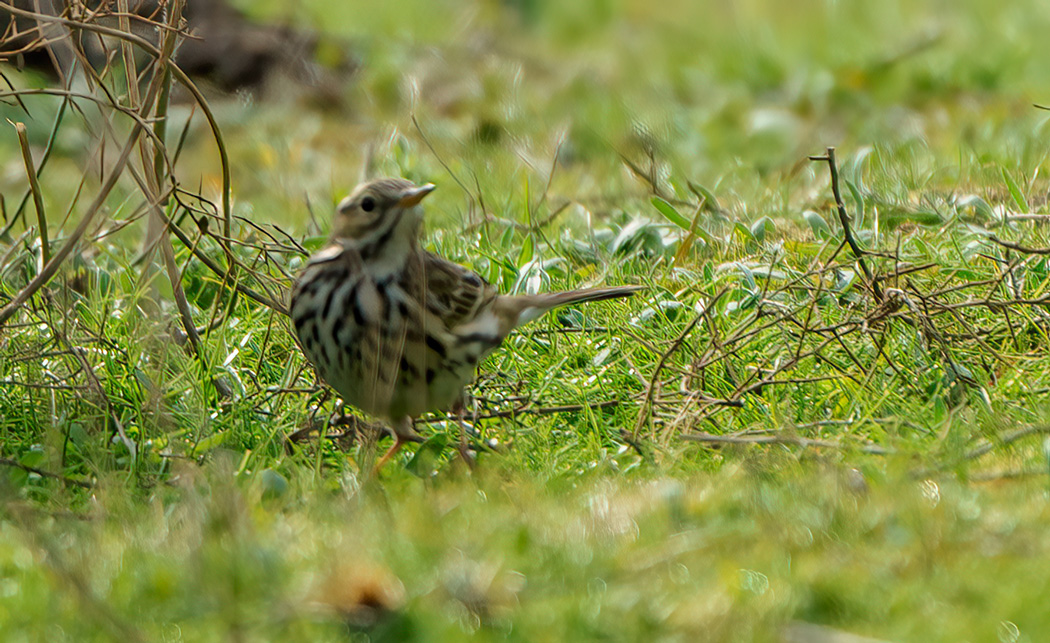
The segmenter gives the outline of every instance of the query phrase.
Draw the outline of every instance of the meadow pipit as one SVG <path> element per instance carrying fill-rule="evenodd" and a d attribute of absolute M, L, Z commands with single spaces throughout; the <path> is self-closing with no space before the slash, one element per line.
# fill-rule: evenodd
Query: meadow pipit
<path fill-rule="evenodd" d="M 387 178 L 361 184 L 337 206 L 329 245 L 311 257 L 294 287 L 290 306 L 295 332 L 306 355 L 322 378 L 354 407 L 389 422 L 396 441 L 376 465 L 377 471 L 406 441 L 419 440 L 412 428 L 412 419 L 427 411 L 446 410 L 460 399 L 464 386 L 471 381 L 478 362 L 498 346 L 513 329 L 559 306 L 629 296 L 640 288 L 628 286 L 532 295 L 503 296 L 476 274 L 419 246 L 423 212 L 420 203 L 435 187 L 431 184 L 418 186 L 406 180 Z"/>

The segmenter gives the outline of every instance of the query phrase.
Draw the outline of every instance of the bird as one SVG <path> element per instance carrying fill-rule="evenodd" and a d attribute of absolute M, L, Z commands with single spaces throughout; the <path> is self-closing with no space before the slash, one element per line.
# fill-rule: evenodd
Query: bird
<path fill-rule="evenodd" d="M 436 187 L 431 183 L 419 185 L 402 178 L 380 178 L 360 184 L 336 206 L 328 244 L 309 258 L 293 286 L 290 301 L 292 326 L 299 345 L 319 376 L 350 405 L 388 424 L 395 442 L 374 466 L 375 473 L 408 442 L 422 441 L 413 428 L 414 418 L 431 411 L 447 411 L 461 400 L 465 388 L 473 379 L 477 365 L 515 329 L 561 306 L 632 296 L 643 287 L 630 285 L 539 294 L 505 295 L 470 270 L 422 247 L 421 240 L 424 213 L 421 203 Z"/>

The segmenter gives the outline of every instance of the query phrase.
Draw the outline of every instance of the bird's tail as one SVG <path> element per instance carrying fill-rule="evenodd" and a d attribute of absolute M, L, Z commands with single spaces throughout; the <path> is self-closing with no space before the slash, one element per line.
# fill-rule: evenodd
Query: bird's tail
<path fill-rule="evenodd" d="M 628 297 L 644 289 L 644 286 L 619 286 L 614 287 L 587 289 L 514 297 L 514 302 L 519 309 L 515 326 L 527 323 L 536 319 L 552 309 L 580 303 Z"/>

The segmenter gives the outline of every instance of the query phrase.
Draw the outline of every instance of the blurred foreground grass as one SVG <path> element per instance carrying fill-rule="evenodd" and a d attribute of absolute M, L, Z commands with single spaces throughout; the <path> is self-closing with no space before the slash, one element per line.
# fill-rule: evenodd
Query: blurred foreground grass
<path fill-rule="evenodd" d="M 12 505 L 0 536 L 0 631 L 7 640 L 226 640 L 366 640 L 430 641 L 485 640 L 716 640 L 739 641 L 822 640 L 801 624 L 817 623 L 889 640 L 1036 640 L 1048 624 L 1041 597 L 1047 583 L 1043 562 L 1049 553 L 1045 485 L 1024 482 L 990 487 L 928 480 L 905 483 L 869 468 L 869 486 L 858 475 L 830 462 L 800 464 L 792 456 L 750 457 L 738 453 L 738 462 L 713 475 L 628 481 L 598 475 L 577 483 L 541 486 L 512 472 L 488 470 L 478 477 L 394 484 L 358 493 L 318 491 L 325 481 L 305 479 L 279 491 L 262 478 L 238 483 L 221 464 L 208 465 L 144 502 L 102 492 L 98 509 L 78 518 L 48 515 L 36 506 Z"/>
<path fill-rule="evenodd" d="M 544 406 L 617 403 L 575 412 L 482 421 L 484 435 L 506 446 L 468 476 L 454 455 L 455 428 L 436 422 L 427 447 L 389 467 L 380 486 L 359 489 L 356 444 L 308 441 L 289 451 L 283 438 L 331 412 L 279 317 L 249 301 L 228 302 L 227 288 L 180 249 L 185 286 L 199 324 L 209 323 L 204 367 L 173 341 L 166 308 L 159 323 L 148 302 L 168 286 L 140 280 L 133 203 L 111 200 L 112 234 L 76 258 L 63 283 L 0 336 L 0 457 L 93 487 L 87 490 L 19 468 L 10 468 L 0 532 L 0 638 L 7 640 L 459 640 L 463 638 L 539 640 L 783 640 L 807 622 L 889 640 L 1036 640 L 1049 623 L 1040 602 L 1047 574 L 1047 460 L 1038 435 L 1006 444 L 1010 430 L 1046 423 L 1050 370 L 1043 307 L 961 310 L 939 318 L 942 345 L 897 319 L 881 339 L 828 347 L 825 362 L 799 365 L 796 382 L 740 397 L 742 406 L 701 414 L 684 375 L 709 343 L 798 300 L 767 298 L 771 282 L 791 281 L 832 258 L 838 227 L 829 207 L 826 168 L 804 159 L 837 145 L 858 237 L 909 266 L 936 265 L 894 283 L 921 292 L 986 280 L 992 291 L 1014 277 L 1024 298 L 1039 302 L 1050 278 L 1045 258 L 1021 259 L 988 241 L 991 232 L 1036 248 L 1050 245 L 1042 223 L 1007 216 L 1046 212 L 1046 117 L 1031 104 L 1050 100 L 1050 7 L 1038 2 L 640 2 L 636 0 L 340 3 L 240 2 L 257 16 L 318 28 L 359 56 L 360 70 L 336 107 L 279 81 L 263 96 L 215 100 L 234 165 L 234 213 L 255 224 L 277 224 L 313 249 L 325 235 L 329 208 L 356 182 L 363 166 L 441 185 L 428 204 L 428 243 L 509 291 L 600 283 L 645 282 L 652 292 L 627 304 L 594 305 L 540 322 L 491 357 L 476 392 L 496 412 L 522 396 Z M 774 371 L 803 350 L 785 323 L 705 374 L 701 393 L 728 397 L 749 373 Z M 86 128 L 72 124 L 57 138 L 56 159 L 42 179 L 56 234 L 88 157 Z M 818 285 L 829 292 L 800 314 L 833 327 L 859 307 L 857 276 L 844 266 Z M 672 361 L 650 418 L 640 402 L 664 350 L 722 289 L 714 331 L 704 325 Z M 214 197 L 220 180 L 212 142 L 198 123 L 180 160 L 184 181 Z M 707 448 L 678 438 L 694 432 L 797 436 L 834 442 L 838 448 L 806 449 L 788 445 Z M 685 233 L 653 207 L 649 180 L 690 220 L 701 187 L 701 239 L 683 252 Z M 0 137 L 0 189 L 9 208 L 26 187 L 14 136 Z M 29 116 L 5 104 L 2 115 L 25 121 L 36 143 L 45 142 L 56 104 L 33 98 Z M 74 385 L 84 375 L 65 342 L 84 346 L 110 406 Z M 5 301 L 34 270 L 22 264 L 0 275 Z M 134 458 L 112 435 L 111 409 L 140 449 Z M 220 404 L 211 386 L 211 376 L 227 378 L 236 396 Z M 641 428 L 637 450 L 620 431 Z M 875 445 L 892 455 L 865 455 L 859 447 Z M 261 243 L 245 222 L 240 237 Z"/>

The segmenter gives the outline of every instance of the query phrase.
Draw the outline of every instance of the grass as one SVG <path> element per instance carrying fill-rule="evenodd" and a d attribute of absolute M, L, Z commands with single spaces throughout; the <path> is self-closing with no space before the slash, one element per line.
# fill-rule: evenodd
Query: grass
<path fill-rule="evenodd" d="M 250 483 L 230 477 L 235 458 L 145 502 L 106 497 L 107 514 L 84 522 L 19 512 L 5 525 L 5 632 L 36 632 L 78 640 L 106 637 L 118 622 L 142 638 L 343 640 L 373 622 L 360 597 L 394 609 L 371 634 L 394 640 L 456 640 L 468 635 L 483 640 L 640 639 L 780 640 L 778 632 L 786 621 L 827 623 L 894 640 L 988 640 L 1005 630 L 1037 631 L 1046 624 L 1036 601 L 1046 581 L 1036 562 L 1047 554 L 1045 499 L 1038 486 L 1022 483 L 992 492 L 952 482 L 903 485 L 872 471 L 869 489 L 858 487 L 832 464 L 799 464 L 793 456 L 754 459 L 738 453 L 737 463 L 702 478 L 625 481 L 605 476 L 574 485 L 537 486 L 534 479 L 501 468 L 469 481 L 444 477 L 429 484 L 400 481 L 374 491 L 367 501 L 317 489 L 317 480 L 272 495 L 261 478 Z"/>
<path fill-rule="evenodd" d="M 357 181 L 362 167 L 440 185 L 428 202 L 427 246 L 476 270 L 506 292 L 624 283 L 646 284 L 644 295 L 552 314 L 513 337 L 485 363 L 475 393 L 481 436 L 498 444 L 470 474 L 455 455 L 456 427 L 438 417 L 421 429 L 429 442 L 405 453 L 374 482 L 358 474 L 366 444 L 314 434 L 290 448 L 285 437 L 326 419 L 335 408 L 300 355 L 280 315 L 232 289 L 176 241 L 172 251 L 201 341 L 199 356 L 186 343 L 165 272 L 145 270 L 139 256 L 148 216 L 130 176 L 118 183 L 91 238 L 0 332 L 0 632 L 5 640 L 592 640 L 811 640 L 814 625 L 887 640 L 1035 640 L 1049 623 L 1038 601 L 1047 575 L 1046 328 L 1047 259 L 994 241 L 1034 248 L 1050 246 L 1043 222 L 1017 216 L 1046 210 L 1045 100 L 1050 12 L 1038 2 L 825 3 L 554 2 L 422 2 L 343 8 L 312 0 L 289 12 L 281 2 L 240 3 L 258 17 L 323 27 L 328 48 L 350 47 L 361 66 L 335 108 L 304 87 L 276 80 L 264 98 L 213 99 L 233 168 L 234 257 L 244 264 L 239 284 L 279 296 L 307 252 L 323 243 L 329 209 Z M 99 186 L 98 114 L 87 110 L 63 118 L 49 166 L 38 176 L 53 249 L 68 236 Z M 219 213 L 200 231 L 222 187 L 214 139 L 196 115 L 175 168 L 181 185 L 204 198 L 171 213 L 200 252 L 222 262 Z M 40 271 L 32 198 L 25 218 L 0 241 L 0 306 Z M 836 145 L 844 201 L 882 294 L 867 287 L 835 214 L 826 164 L 805 159 Z M 5 117 L 25 124 L 38 159 L 59 110 L 55 97 L 25 97 L 28 109 L 0 104 Z M 5 217 L 29 186 L 14 128 L 0 140 Z M 190 115 L 189 103 L 175 103 L 169 141 Z M 18 88 L 44 81 L 5 69 Z"/>

